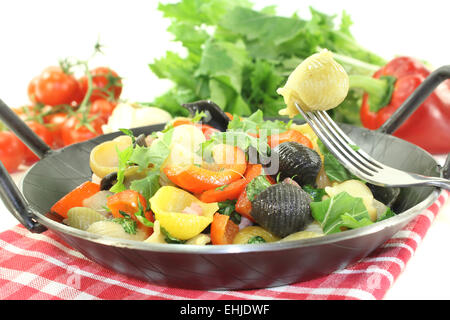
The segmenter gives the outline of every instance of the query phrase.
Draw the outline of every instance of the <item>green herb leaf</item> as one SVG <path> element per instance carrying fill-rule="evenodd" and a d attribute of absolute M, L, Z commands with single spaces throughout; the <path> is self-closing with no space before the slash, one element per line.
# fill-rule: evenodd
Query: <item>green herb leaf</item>
<path fill-rule="evenodd" d="M 119 130 L 126 135 L 131 137 L 132 139 L 132 143 L 136 142 L 135 141 L 135 137 L 132 131 L 128 129 L 122 128 L 120 129 Z"/>
<path fill-rule="evenodd" d="M 136 234 L 137 230 L 137 222 L 130 218 L 115 218 L 110 221 L 112 221 L 121 225 L 126 233 L 131 234 Z"/>
<path fill-rule="evenodd" d="M 377 223 L 378 221 L 382 221 L 395 216 L 396 215 L 392 210 L 392 209 L 388 207 L 384 213 L 377 219 Z"/>
<path fill-rule="evenodd" d="M 266 240 L 260 236 L 255 236 L 251 238 L 250 238 L 247 243 L 249 244 L 253 244 L 266 243 Z"/>
<path fill-rule="evenodd" d="M 290 126 L 292 125 L 292 121 L 286 122 L 288 123 L 278 120 L 272 121 L 264 119 L 264 115 L 262 110 L 258 110 L 247 118 L 241 118 L 240 120 L 238 116 L 234 117 L 232 121 L 230 121 L 228 126 L 228 130 L 235 131 L 240 131 L 248 133 L 255 133 L 253 134 L 261 133 L 267 136 L 280 133 L 289 130 Z"/>
<path fill-rule="evenodd" d="M 155 169 L 148 172 L 146 177 L 142 179 L 133 180 L 130 185 L 130 189 L 138 192 L 147 199 L 150 199 L 156 192 L 160 187 L 159 180 L 160 175 L 160 171 Z"/>
<path fill-rule="evenodd" d="M 226 144 L 236 146 L 243 150 L 245 152 L 249 151 L 250 146 L 256 150 L 261 154 L 266 156 L 270 154 L 270 148 L 265 137 L 261 138 L 257 138 L 250 135 L 245 132 L 241 131 L 228 131 L 226 132 L 215 132 L 211 137 L 211 138 L 202 144 L 201 149 L 202 154 L 206 157 L 210 154 L 213 146 L 219 144 Z"/>
<path fill-rule="evenodd" d="M 142 171 L 143 170 L 148 169 L 151 164 L 155 168 L 159 169 L 164 162 L 170 154 L 170 145 L 173 132 L 173 129 L 166 132 L 159 138 L 154 141 L 150 147 L 146 147 L 136 146 L 133 151 L 132 155 L 130 157 L 129 161 L 138 165 Z"/>
<path fill-rule="evenodd" d="M 320 151 L 324 157 L 324 166 L 325 172 L 330 181 L 342 182 L 348 180 L 357 178 L 346 169 L 334 156 L 319 139 L 318 144 Z"/>
<path fill-rule="evenodd" d="M 319 222 L 325 234 L 329 234 L 341 232 L 343 228 L 349 228 L 353 229 L 369 225 L 373 223 L 370 219 L 369 214 L 361 198 L 357 198 L 350 196 L 347 192 L 342 192 L 335 196 L 326 200 L 319 202 L 311 202 L 310 205 L 312 215 L 315 220 Z"/>
<path fill-rule="evenodd" d="M 174 237 L 170 235 L 170 234 L 167 230 L 162 227 L 160 227 L 161 232 L 164 236 L 165 237 L 165 241 L 170 244 L 182 244 L 186 243 L 186 240 L 181 240 Z"/>
<path fill-rule="evenodd" d="M 218 212 L 221 214 L 225 215 L 230 216 L 230 218 L 235 224 L 239 225 L 241 221 L 241 215 L 235 211 L 236 200 L 226 200 L 228 201 L 219 202 L 218 204 L 219 208 Z"/>
<path fill-rule="evenodd" d="M 118 156 L 118 164 L 117 181 L 115 185 L 109 190 L 112 192 L 117 193 L 126 190 L 126 189 L 123 183 L 124 179 L 125 170 L 127 169 L 129 162 L 133 152 L 133 146 L 131 145 L 124 150 L 120 152 L 116 146 L 116 152 Z"/>
<path fill-rule="evenodd" d="M 322 201 L 324 195 L 325 196 L 326 194 L 325 189 L 316 189 L 309 185 L 306 185 L 301 188 L 310 195 L 314 202 L 318 202 Z"/>
<path fill-rule="evenodd" d="M 246 187 L 246 191 L 248 199 L 252 202 L 255 198 L 258 195 L 272 185 L 271 184 L 268 180 L 267 180 L 265 176 L 261 175 L 257 177 L 250 181 Z"/>

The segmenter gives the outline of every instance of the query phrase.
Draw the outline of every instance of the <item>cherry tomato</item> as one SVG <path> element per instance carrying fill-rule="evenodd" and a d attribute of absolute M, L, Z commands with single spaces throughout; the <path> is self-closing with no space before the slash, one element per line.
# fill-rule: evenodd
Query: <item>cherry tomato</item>
<path fill-rule="evenodd" d="M 51 132 L 46 126 L 35 121 L 27 121 L 26 124 L 32 129 L 34 133 L 40 137 L 48 146 L 53 147 L 54 143 L 54 139 L 52 134 Z M 30 165 L 34 163 L 40 159 L 26 146 L 26 145 L 21 142 L 24 148 L 24 162 L 26 165 Z"/>
<path fill-rule="evenodd" d="M 30 106 L 26 105 L 28 106 L 24 106 L 17 108 L 13 108 L 12 110 L 24 121 L 28 120 L 31 117 L 33 117 L 37 115 L 37 113 L 34 106 Z"/>
<path fill-rule="evenodd" d="M 65 104 L 70 105 L 79 99 L 80 95 L 80 87 L 78 82 L 74 76 L 65 73 L 58 67 L 47 67 L 40 75 L 36 81 L 35 88 L 35 96 L 36 102 L 52 106 L 55 106 Z"/>
<path fill-rule="evenodd" d="M 13 108 L 13 111 L 24 121 L 30 121 L 40 119 L 39 122 L 45 118 L 45 114 L 48 114 L 52 112 L 53 108 L 53 107 L 46 105 L 48 106 L 36 105 L 26 105 L 28 106 L 24 106 L 17 108 Z"/>
<path fill-rule="evenodd" d="M 28 86 L 28 88 L 27 93 L 29 98 L 32 103 L 36 103 L 36 87 L 38 79 L 38 77 L 34 77 L 30 82 Z"/>
<path fill-rule="evenodd" d="M 98 99 L 93 102 L 92 103 L 90 111 L 90 114 L 93 115 L 99 116 L 101 118 L 106 122 L 107 122 L 113 111 L 116 106 L 116 103 L 108 101 L 109 100 L 103 99 Z"/>
<path fill-rule="evenodd" d="M 80 124 L 81 115 L 74 115 L 67 118 L 65 122 L 62 124 L 61 131 L 62 140 L 65 146 L 80 142 L 86 141 L 95 137 L 102 134 L 102 125 L 105 124 L 104 120 L 99 117 L 92 119 L 88 119 L 89 123 L 88 125 L 84 124 Z"/>
<path fill-rule="evenodd" d="M 25 150 L 24 145 L 12 132 L 6 131 L 2 131 L 0 134 L 0 160 L 3 164 L 8 172 L 11 173 L 16 172 L 19 166 L 23 163 Z"/>
<path fill-rule="evenodd" d="M 90 99 L 91 103 L 98 99 L 109 99 L 118 100 L 121 94 L 122 90 L 122 83 L 121 79 L 117 73 L 113 70 L 107 67 L 98 67 L 90 71 L 92 76 L 93 90 Z M 88 78 L 84 76 L 79 79 L 81 90 L 83 97 L 85 96 L 88 90 Z"/>
<path fill-rule="evenodd" d="M 57 149 L 63 147 L 64 145 L 62 138 L 62 127 L 65 121 L 67 120 L 68 116 L 66 113 L 60 112 L 58 113 L 54 113 L 44 117 L 44 121 L 47 125 L 47 127 L 52 134 L 53 138 L 53 148 Z"/>

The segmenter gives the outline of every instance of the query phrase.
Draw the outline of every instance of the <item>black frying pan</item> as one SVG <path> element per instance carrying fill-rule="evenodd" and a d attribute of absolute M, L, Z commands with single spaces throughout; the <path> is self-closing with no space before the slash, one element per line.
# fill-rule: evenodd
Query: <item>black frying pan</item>
<path fill-rule="evenodd" d="M 175 244 L 150 244 L 100 236 L 66 226 L 47 214 L 51 206 L 63 196 L 85 181 L 91 179 L 91 171 L 89 165 L 89 154 L 93 147 L 102 142 L 112 139 L 122 133 L 112 133 L 58 150 L 52 150 L 44 143 L 0 100 L 0 118 L 42 159 L 25 174 L 19 191 L 4 167 L 0 164 L 0 196 L 13 215 L 31 232 L 42 232 L 49 229 L 91 260 L 120 273 L 148 281 L 158 285 L 183 288 L 208 290 L 217 289 L 245 289 L 271 287 L 309 280 L 332 272 L 366 256 L 394 235 L 437 199 L 440 190 L 432 187 L 419 187 L 403 188 L 393 208 L 397 216 L 370 226 L 323 237 L 280 243 L 272 243 L 256 245 L 194 246 Z M 432 74 L 382 129 L 383 133 L 342 124 L 343 130 L 363 149 L 376 159 L 393 167 L 430 176 L 449 176 L 449 159 L 442 169 L 430 154 L 416 146 L 390 135 L 422 102 L 440 82 L 450 77 L 450 67 L 442 67 Z M 162 130 L 163 124 L 133 129 L 135 135 Z"/>

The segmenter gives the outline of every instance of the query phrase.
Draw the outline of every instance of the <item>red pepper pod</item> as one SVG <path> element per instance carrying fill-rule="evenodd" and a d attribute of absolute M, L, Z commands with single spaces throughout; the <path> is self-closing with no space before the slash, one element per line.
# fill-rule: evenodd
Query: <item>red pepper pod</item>
<path fill-rule="evenodd" d="M 436 88 L 420 106 L 393 134 L 393 135 L 417 145 L 427 151 L 433 154 L 442 154 L 450 152 L 450 81 L 445 81 Z M 382 126 L 386 121 L 403 103 L 430 74 L 430 73 L 422 63 L 415 59 L 407 57 L 400 57 L 394 59 L 373 75 L 373 79 L 380 79 L 387 76 L 395 77 L 395 83 L 389 103 L 376 111 L 372 110 L 369 102 L 370 92 L 364 94 L 360 112 L 361 120 L 364 127 L 374 130 Z"/>

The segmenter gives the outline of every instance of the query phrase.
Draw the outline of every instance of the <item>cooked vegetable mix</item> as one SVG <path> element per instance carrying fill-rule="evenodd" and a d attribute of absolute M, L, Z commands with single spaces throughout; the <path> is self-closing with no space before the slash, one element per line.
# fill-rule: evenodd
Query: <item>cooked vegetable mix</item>
<path fill-rule="evenodd" d="M 163 131 L 135 138 L 130 130 L 122 129 L 124 135 L 99 145 L 92 150 L 90 160 L 92 171 L 101 184 L 87 182 L 67 195 L 52 207 L 52 211 L 63 216 L 67 225 L 101 235 L 151 243 L 208 245 L 256 244 L 312 238 L 370 225 L 395 215 L 392 210 L 394 192 L 372 188 L 384 197 L 378 201 L 368 186 L 351 175 L 326 149 L 308 125 L 295 125 L 291 122 L 265 121 L 261 110 L 248 117 L 218 112 L 216 103 L 201 101 L 186 106 L 194 116 L 187 118 L 177 118 L 167 124 Z M 340 75 L 327 82 L 321 80 L 334 78 L 336 70 L 343 71 L 327 57 L 323 68 L 298 68 L 293 72 L 302 72 L 314 78 L 319 77 L 319 88 L 309 89 L 313 96 L 320 93 L 322 101 L 342 100 L 341 88 L 336 90 L 340 82 L 345 82 L 342 86 L 347 91 L 347 77 Z M 290 80 L 289 86 L 296 87 L 295 78 L 302 83 L 303 75 L 297 75 Z"/>

